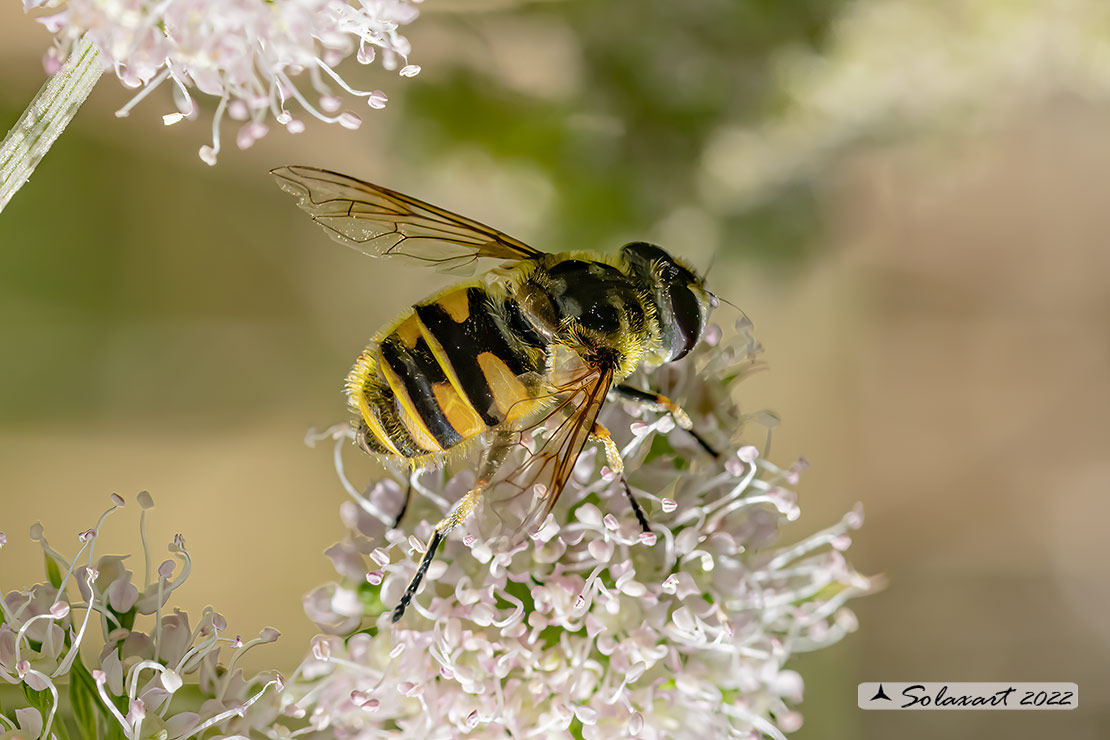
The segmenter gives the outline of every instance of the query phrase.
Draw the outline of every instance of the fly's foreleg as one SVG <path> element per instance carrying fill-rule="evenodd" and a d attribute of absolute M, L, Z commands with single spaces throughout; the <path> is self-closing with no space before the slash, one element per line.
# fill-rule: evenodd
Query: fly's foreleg
<path fill-rule="evenodd" d="M 670 413 L 678 426 L 686 431 L 691 435 L 701 448 L 714 458 L 720 458 L 720 453 L 716 450 L 699 434 L 693 428 L 693 424 L 687 413 L 669 398 L 654 392 L 641 390 L 625 384 L 614 386 L 613 390 L 626 398 L 652 410 Z"/>

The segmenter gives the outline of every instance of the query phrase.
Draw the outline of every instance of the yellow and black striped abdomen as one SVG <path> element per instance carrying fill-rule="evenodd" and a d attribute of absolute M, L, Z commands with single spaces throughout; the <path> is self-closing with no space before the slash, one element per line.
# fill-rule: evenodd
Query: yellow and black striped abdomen
<path fill-rule="evenodd" d="M 535 407 L 536 383 L 532 380 L 544 371 L 545 345 L 526 323 L 511 296 L 494 296 L 482 285 L 459 285 L 410 309 L 378 335 L 358 358 L 348 377 L 346 385 L 350 404 L 362 418 L 366 447 L 375 452 L 412 459 L 444 452 L 481 433 L 524 415 Z"/>

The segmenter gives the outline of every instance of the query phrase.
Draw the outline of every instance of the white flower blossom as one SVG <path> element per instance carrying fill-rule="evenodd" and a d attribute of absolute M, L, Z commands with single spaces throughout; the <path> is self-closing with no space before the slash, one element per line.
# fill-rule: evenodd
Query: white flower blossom
<path fill-rule="evenodd" d="M 843 555 L 863 518 L 859 506 L 832 526 L 794 544 L 780 544 L 780 527 L 800 516 L 796 488 L 803 463 L 781 470 L 735 434 L 747 420 L 775 421 L 771 414 L 741 414 L 731 396 L 734 382 L 758 368 L 758 348 L 742 324 L 737 339 L 725 343 L 715 326 L 689 358 L 637 379 L 683 401 L 698 432 L 724 452 L 714 460 L 673 419 L 614 401 L 604 415 L 622 451 L 628 482 L 650 516 L 651 532 L 639 527 L 615 473 L 600 465 L 596 448 L 583 452 L 559 509 L 522 543 L 499 552 L 480 536 L 481 516 L 447 541 L 403 621 L 392 625 L 389 613 L 413 573 L 435 520 L 473 484 L 473 474 L 427 473 L 412 479 L 420 498 L 411 505 L 415 525 L 408 531 L 386 525 L 403 501 L 399 484 L 385 479 L 363 497 L 343 473 L 341 450 L 350 433 L 337 433 L 336 457 L 342 481 L 356 499 L 340 508 L 350 535 L 327 551 L 341 578 L 305 596 L 306 611 L 322 629 L 289 685 L 272 670 L 248 676 L 237 665 L 245 651 L 278 638 L 271 628 L 252 640 L 228 636 L 224 617 L 207 607 L 194 625 L 180 609 L 167 614 L 167 599 L 188 575 L 192 564 L 180 534 L 169 545 L 170 558 L 155 566 L 147 546 L 146 517 L 154 502 L 145 491 L 139 495 L 144 578 L 137 581 L 124 556 L 95 556 L 96 541 L 108 516 L 125 502 L 118 495 L 95 526 L 78 534 L 78 555 L 69 560 L 51 546 L 37 523 L 30 532 L 46 553 L 48 581 L 0 598 L 0 679 L 24 686 L 29 705 L 0 716 L 0 738 L 53 738 L 63 689 L 68 689 L 73 723 L 90 739 L 109 724 L 130 740 L 341 738 L 484 738 L 578 736 L 584 738 L 781 738 L 801 724 L 802 677 L 786 666 L 791 654 L 830 645 L 857 627 L 844 602 L 877 586 L 850 567 Z M 100 651 L 79 650 L 99 631 Z M 218 663 L 221 647 L 232 652 L 226 664 Z"/>
<path fill-rule="evenodd" d="M 38 523 L 31 528 L 31 538 L 41 545 L 46 555 L 48 581 L 24 590 L 10 591 L 0 601 L 4 619 L 0 627 L 0 679 L 13 684 L 23 683 L 33 706 L 15 709 L 13 718 L 0 713 L 0 738 L 54 738 L 61 691 L 67 691 L 73 719 L 84 738 L 97 738 L 97 725 L 115 724 L 128 740 L 182 740 L 202 736 L 215 739 L 250 737 L 252 728 L 270 728 L 276 716 L 276 696 L 284 684 L 279 674 L 265 672 L 248 677 L 235 664 L 253 646 L 274 641 L 278 633 L 269 628 L 251 642 L 225 637 L 226 620 L 211 608 L 206 608 L 194 628 L 182 610 L 166 613 L 167 599 L 189 574 L 190 559 L 180 534 L 167 547 L 172 557 L 152 572 L 146 532 L 146 512 L 154 505 L 148 492 L 139 495 L 146 576 L 141 589 L 131 581 L 134 574 L 125 567 L 126 557 L 93 555 L 98 535 L 108 516 L 125 503 L 117 495 L 95 527 L 78 534 L 79 553 L 70 561 L 51 546 Z M 178 698 L 187 676 L 192 677 L 200 697 Z M 227 664 L 218 663 L 220 646 L 235 650 Z M 99 633 L 99 650 L 90 651 L 86 648 L 94 633 Z M 140 616 L 152 623 L 140 629 Z"/>
<path fill-rule="evenodd" d="M 388 98 L 382 90 L 356 90 L 335 70 L 339 63 L 354 52 L 362 65 L 371 63 L 380 50 L 382 66 L 410 78 L 421 70 L 408 62 L 410 43 L 397 30 L 418 16 L 414 0 L 147 0 L 24 0 L 25 9 L 51 9 L 53 13 L 38 18 L 55 36 L 55 45 L 46 54 L 44 65 L 53 75 L 84 36 L 92 41 L 123 84 L 139 91 L 116 115 L 124 116 L 154 89 L 167 82 L 172 86 L 176 109 L 162 117 L 167 126 L 198 115 L 198 106 L 193 97 L 195 91 L 218 98 L 212 129 L 212 143 L 200 148 L 200 158 L 213 165 L 221 148 L 220 125 L 225 115 L 240 123 L 235 140 L 245 150 L 268 132 L 271 119 L 291 133 L 303 132 L 305 123 L 293 113 L 298 107 L 321 120 L 355 130 L 362 120 L 354 111 L 344 110 L 336 91 L 365 99 L 372 110 L 384 107 Z M 294 82 L 303 73 L 309 84 Z"/>
<path fill-rule="evenodd" d="M 356 500 L 340 508 L 350 535 L 328 551 L 341 579 L 306 596 L 306 611 L 329 634 L 318 637 L 283 698 L 287 716 L 307 718 L 310 737 L 503 738 L 578 736 L 585 738 L 780 738 L 801 724 L 802 678 L 785 665 L 792 654 L 829 645 L 857 627 L 845 601 L 876 586 L 849 566 L 842 553 L 863 517 L 858 506 L 835 525 L 791 545 L 780 544 L 780 527 L 801 514 L 795 489 L 802 463 L 784 470 L 763 459 L 756 447 L 739 443 L 735 433 L 746 419 L 730 398 L 736 380 L 758 368 L 758 348 L 742 325 L 737 340 L 724 343 L 715 327 L 691 357 L 638 379 L 683 402 L 698 431 L 725 451 L 714 461 L 670 418 L 614 402 L 602 414 L 621 447 L 630 485 L 648 513 L 652 532 L 641 530 L 613 473 L 599 468 L 596 449 L 585 451 L 555 513 L 524 543 L 507 552 L 494 552 L 480 536 L 478 521 L 444 543 L 408 613 L 394 626 L 390 613 L 415 570 L 443 506 L 466 492 L 474 475 L 429 473 L 412 478 L 421 495 L 409 506 L 412 524 L 391 530 L 387 524 L 401 502 L 401 488 L 393 479 L 377 483 L 364 498 L 346 479 L 337 447 L 341 478 Z"/>

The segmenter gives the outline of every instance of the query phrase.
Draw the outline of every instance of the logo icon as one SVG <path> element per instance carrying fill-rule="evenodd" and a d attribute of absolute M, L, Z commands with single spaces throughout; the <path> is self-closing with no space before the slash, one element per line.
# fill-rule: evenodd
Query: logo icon
<path fill-rule="evenodd" d="M 877 691 L 875 695 L 871 697 L 871 701 L 881 699 L 889 701 L 893 701 L 884 691 L 882 683 L 880 683 Z"/>

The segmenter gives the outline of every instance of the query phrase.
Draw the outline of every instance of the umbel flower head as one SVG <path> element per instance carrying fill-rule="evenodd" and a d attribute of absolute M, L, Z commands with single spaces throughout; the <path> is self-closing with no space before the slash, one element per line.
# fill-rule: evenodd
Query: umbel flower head
<path fill-rule="evenodd" d="M 397 30 L 417 17 L 416 0 L 179 0 L 24 0 L 24 9 L 48 8 L 56 12 L 39 19 L 55 36 L 55 44 L 44 57 L 47 71 L 54 74 L 82 37 L 88 37 L 100 51 L 105 62 L 125 85 L 139 91 L 116 115 L 124 116 L 144 97 L 164 83 L 172 84 L 176 109 L 162 117 L 167 126 L 198 114 L 194 91 L 219 98 L 212 126 L 212 143 L 200 148 L 200 158 L 213 165 L 221 148 L 220 125 L 225 115 L 240 123 L 235 143 L 245 149 L 268 132 L 271 119 L 291 133 L 303 131 L 306 124 L 292 112 L 299 107 L 320 120 L 353 129 L 361 125 L 361 118 L 352 111 L 340 111 L 342 103 L 335 90 L 366 99 L 371 108 L 383 108 L 388 98 L 381 90 L 363 91 L 350 86 L 334 68 L 353 52 L 361 63 L 370 64 L 380 49 L 383 66 L 409 78 L 421 70 L 407 61 L 411 45 Z M 309 84 L 295 82 L 303 73 Z"/>
<path fill-rule="evenodd" d="M 194 625 L 179 608 L 168 614 L 167 600 L 189 575 L 192 562 L 180 534 L 167 546 L 171 557 L 153 569 L 146 530 L 146 512 L 154 505 L 149 493 L 139 493 L 145 576 L 140 589 L 121 555 L 94 556 L 98 536 L 108 516 L 125 503 L 117 494 L 94 528 L 78 533 L 78 554 L 69 560 L 50 545 L 39 523 L 31 527 L 31 538 L 40 544 L 45 554 L 48 581 L 3 594 L 0 630 L 0 680 L 22 686 L 28 705 L 14 710 L 12 717 L 0 712 L 0 740 L 62 737 L 59 726 L 85 740 L 123 736 L 131 740 L 184 740 L 202 737 L 213 740 L 252 737 L 251 730 L 271 727 L 284 679 L 273 671 L 247 675 L 235 665 L 250 647 L 275 641 L 279 633 L 267 628 L 253 641 L 224 635 L 227 621 L 211 608 L 206 608 Z M 63 695 L 68 695 L 67 716 L 58 714 Z M 232 652 L 226 664 L 219 662 L 221 647 Z"/>
<path fill-rule="evenodd" d="M 596 449 L 584 452 L 554 514 L 520 546 L 496 552 L 479 536 L 480 520 L 447 541 L 405 617 L 394 625 L 389 614 L 413 574 L 437 519 L 471 486 L 472 474 L 427 473 L 411 478 L 418 493 L 404 531 L 386 525 L 402 501 L 401 486 L 392 479 L 377 483 L 362 497 L 345 476 L 339 449 L 347 435 L 336 431 L 338 472 L 355 499 L 340 508 L 350 534 L 327 552 L 341 577 L 305 597 L 306 612 L 324 631 L 290 683 L 284 699 L 286 715 L 305 717 L 320 738 L 548 738 L 780 738 L 801 724 L 802 677 L 785 665 L 792 654 L 831 645 L 857 626 L 844 602 L 873 588 L 842 556 L 863 516 L 858 506 L 833 526 L 791 545 L 781 544 L 780 528 L 800 515 L 795 487 L 802 464 L 783 469 L 763 459 L 755 447 L 734 441 L 745 420 L 731 396 L 736 381 L 757 368 L 759 348 L 742 323 L 736 336 L 725 343 L 715 326 L 689 358 L 638 380 L 684 403 L 699 432 L 726 449 L 719 460 L 712 459 L 670 418 L 612 401 L 602 415 L 621 447 L 629 483 L 647 512 L 652 532 L 641 530 L 612 471 L 598 465 Z"/>

